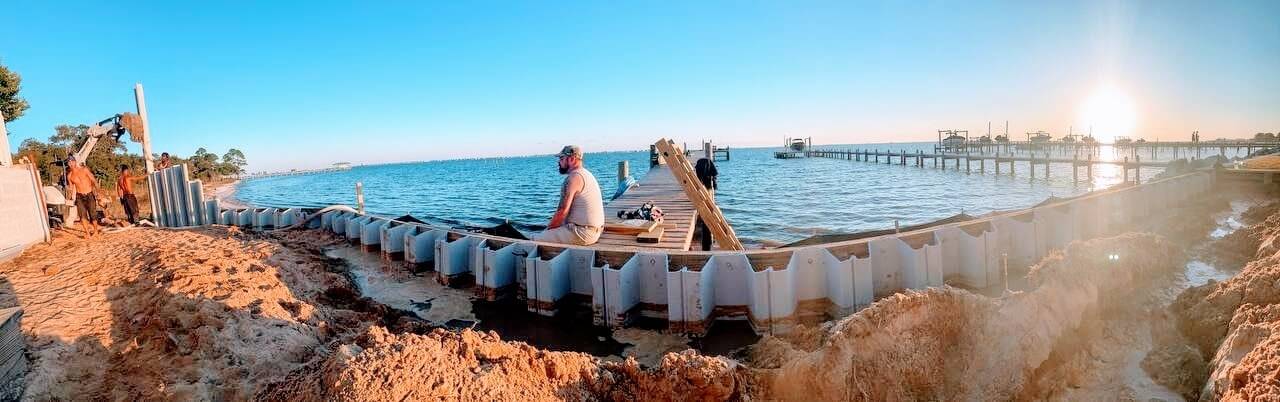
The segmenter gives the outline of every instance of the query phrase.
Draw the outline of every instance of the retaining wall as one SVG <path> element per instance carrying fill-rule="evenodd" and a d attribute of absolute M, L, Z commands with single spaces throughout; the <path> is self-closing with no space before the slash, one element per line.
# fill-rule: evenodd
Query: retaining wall
<path fill-rule="evenodd" d="M 641 316 L 665 318 L 673 331 L 702 334 L 714 320 L 749 320 L 756 332 L 784 332 L 806 315 L 846 316 L 882 297 L 906 290 L 951 285 L 980 288 L 1002 284 L 1006 261 L 1010 267 L 1025 267 L 1070 242 L 1124 231 L 1130 224 L 1164 208 L 1185 202 L 1210 190 L 1213 176 L 1198 172 L 1139 185 L 1099 192 L 1047 205 L 986 218 L 879 237 L 805 247 L 746 251 L 674 252 L 633 248 L 592 248 L 509 239 L 347 212 L 329 212 L 307 224 L 309 228 L 331 231 L 370 251 L 380 250 L 389 260 L 401 260 L 415 269 L 433 269 L 439 282 L 456 286 L 473 286 L 479 296 L 489 299 L 512 296 L 524 299 L 532 312 L 551 316 L 567 304 L 590 305 L 597 325 L 622 326 Z M 221 223 L 262 226 L 269 221 L 280 227 L 286 220 L 301 221 L 300 211 L 261 208 L 221 212 Z"/>

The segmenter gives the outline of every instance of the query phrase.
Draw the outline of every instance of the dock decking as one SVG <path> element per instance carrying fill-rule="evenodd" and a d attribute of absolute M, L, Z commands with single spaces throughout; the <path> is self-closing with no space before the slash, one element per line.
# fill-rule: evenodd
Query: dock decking
<path fill-rule="evenodd" d="M 652 166 L 647 174 L 639 181 L 637 186 L 629 190 L 619 198 L 605 205 L 605 222 L 618 222 L 617 213 L 621 210 L 635 210 L 647 201 L 651 201 L 663 211 L 666 228 L 658 243 L 637 243 L 635 235 L 603 233 L 597 245 L 674 250 L 688 250 L 693 236 L 693 227 L 697 214 L 696 209 L 666 164 Z"/>

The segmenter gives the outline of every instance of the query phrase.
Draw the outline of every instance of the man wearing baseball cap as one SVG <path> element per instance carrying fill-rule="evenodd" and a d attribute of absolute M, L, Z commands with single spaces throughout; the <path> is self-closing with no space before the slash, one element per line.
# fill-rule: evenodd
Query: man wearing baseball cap
<path fill-rule="evenodd" d="M 578 146 L 570 145 L 565 147 L 557 155 L 560 174 L 566 175 L 561 191 L 560 203 L 545 231 L 535 236 L 533 240 L 547 242 L 580 245 L 590 245 L 598 241 L 604 221 L 602 193 L 596 179 L 583 165 L 583 153 Z"/>

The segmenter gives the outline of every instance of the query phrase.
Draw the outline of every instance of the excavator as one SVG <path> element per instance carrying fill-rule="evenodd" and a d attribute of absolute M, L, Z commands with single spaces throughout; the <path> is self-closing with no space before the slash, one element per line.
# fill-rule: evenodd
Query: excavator
<path fill-rule="evenodd" d="M 86 132 L 87 138 L 77 151 L 71 154 L 77 161 L 86 162 L 100 140 L 104 136 L 111 136 L 117 141 L 127 132 L 133 142 L 142 143 L 144 139 L 144 130 L 141 118 L 136 114 L 125 112 L 109 117 L 88 128 Z M 72 201 L 74 197 L 68 188 L 59 189 L 53 186 L 46 186 L 42 189 L 45 196 L 46 206 L 49 210 L 50 224 L 55 227 L 71 224 L 77 221 L 77 212 Z"/>

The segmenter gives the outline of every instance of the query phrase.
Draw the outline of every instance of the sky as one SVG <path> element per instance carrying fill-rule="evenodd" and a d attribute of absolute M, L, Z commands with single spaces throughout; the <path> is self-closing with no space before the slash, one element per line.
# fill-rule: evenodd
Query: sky
<path fill-rule="evenodd" d="M 23 76 L 21 95 L 32 105 L 24 117 L 8 124 L 12 149 L 26 138 L 46 139 L 58 124 L 90 124 L 117 113 L 134 110 L 133 85 L 144 84 L 153 149 L 187 156 L 202 146 L 218 154 L 235 147 L 247 154 L 250 172 L 322 167 L 335 162 L 372 163 L 553 153 L 570 142 L 591 151 L 645 149 L 660 136 L 691 143 L 704 139 L 732 147 L 781 145 L 784 137 L 812 137 L 815 144 L 935 141 L 938 129 L 964 129 L 975 135 L 1008 127 L 1015 140 L 1037 129 L 1059 135 L 1090 130 L 1103 141 L 1119 134 L 1152 140 L 1188 140 L 1194 129 L 1206 140 L 1280 130 L 1280 1 L 1263 1 L 807 2 L 749 1 L 471 2 L 25 2 L 5 7 L 0 30 L 0 62 Z"/>

